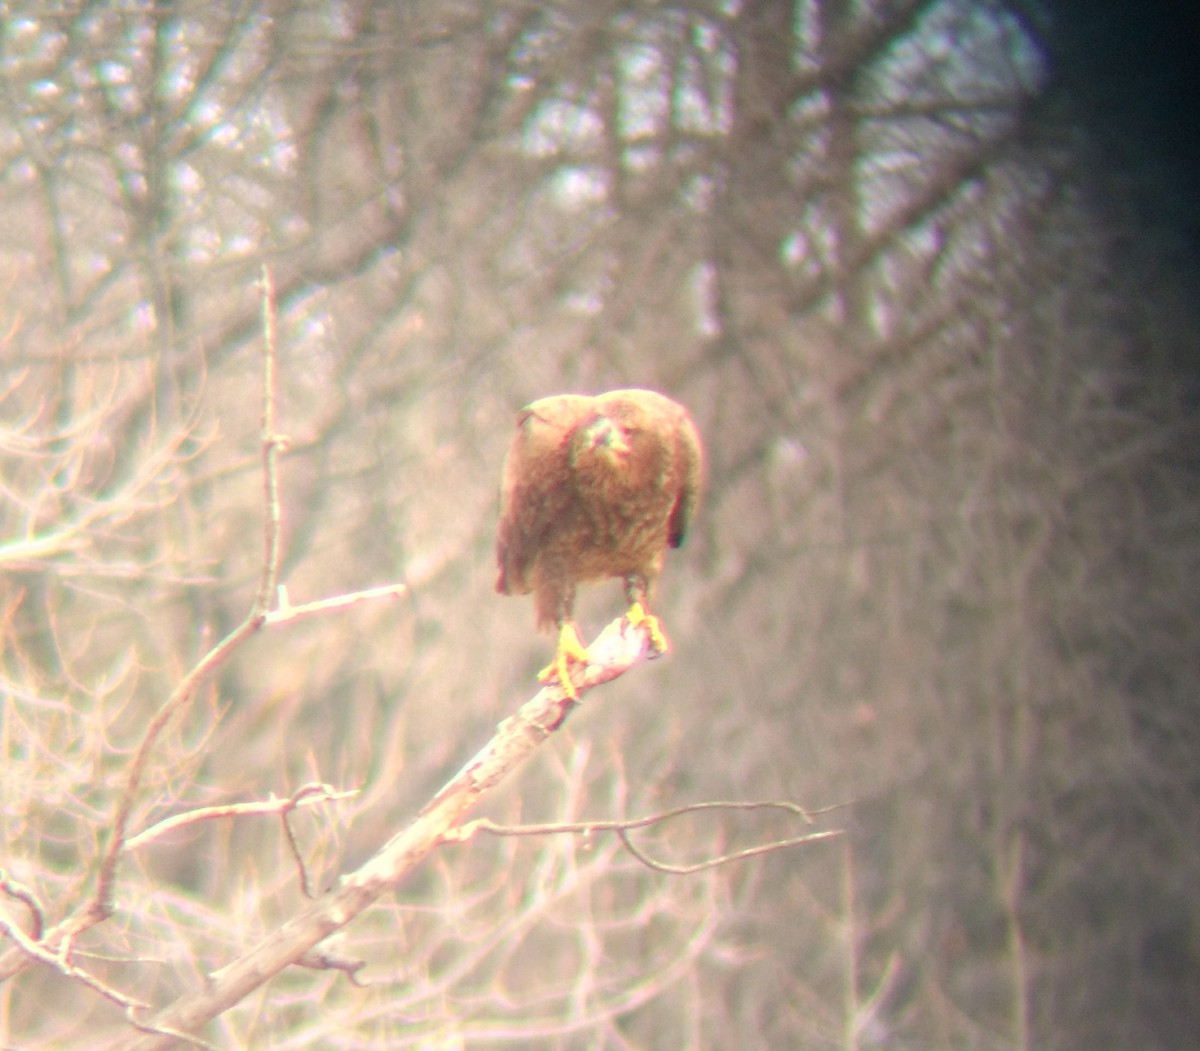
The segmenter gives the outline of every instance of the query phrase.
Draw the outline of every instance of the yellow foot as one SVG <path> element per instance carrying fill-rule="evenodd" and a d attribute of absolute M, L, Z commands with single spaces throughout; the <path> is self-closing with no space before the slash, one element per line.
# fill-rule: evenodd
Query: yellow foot
<path fill-rule="evenodd" d="M 669 650 L 669 643 L 662 629 L 660 620 L 654 615 L 649 613 L 640 602 L 634 601 L 627 612 L 626 618 L 630 625 L 635 628 L 645 626 L 649 642 L 656 655 L 661 655 Z"/>
<path fill-rule="evenodd" d="M 587 665 L 589 658 L 588 652 L 579 639 L 574 625 L 568 622 L 562 625 L 554 657 L 551 663 L 538 673 L 538 681 L 545 683 L 557 681 L 568 698 L 577 699 L 577 692 L 570 678 L 570 662 Z"/>

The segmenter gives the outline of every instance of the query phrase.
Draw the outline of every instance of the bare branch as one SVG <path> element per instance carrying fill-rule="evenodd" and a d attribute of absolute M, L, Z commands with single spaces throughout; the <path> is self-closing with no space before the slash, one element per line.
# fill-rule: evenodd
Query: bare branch
<path fill-rule="evenodd" d="M 90 531 L 102 524 L 110 527 L 124 523 L 134 516 L 165 506 L 173 498 L 160 490 L 147 495 L 162 480 L 164 473 L 181 455 L 180 447 L 191 432 L 182 427 L 179 432 L 147 454 L 132 477 L 120 487 L 103 498 L 89 501 L 72 517 L 61 520 L 54 529 L 0 544 L 0 566 L 16 569 L 34 567 L 57 556 L 86 549 L 91 543 Z M 76 451 L 86 449 L 87 443 L 79 443 L 73 447 Z"/>
<path fill-rule="evenodd" d="M 274 798 L 262 801 L 213 806 L 194 809 L 165 819 L 124 842 L 124 852 L 131 852 L 182 828 L 202 822 L 223 818 L 286 815 L 299 807 L 351 798 L 358 794 L 358 790 L 337 790 L 326 784 L 310 784 L 304 786 L 288 798 Z"/>
<path fill-rule="evenodd" d="M 280 508 L 278 497 L 277 458 L 283 439 L 275 433 L 274 377 L 276 352 L 274 288 L 268 268 L 263 269 L 264 380 L 262 394 L 262 452 L 264 495 L 264 550 L 259 589 L 247 618 L 202 659 L 182 681 L 151 722 L 130 765 L 125 788 L 112 823 L 107 847 L 101 863 L 92 905 L 85 911 L 85 917 L 92 922 L 109 915 L 117 862 L 123 848 L 127 823 L 149 756 L 166 726 L 189 704 L 201 682 L 232 655 L 244 641 L 259 630 L 265 622 L 278 573 L 279 560 Z"/>
<path fill-rule="evenodd" d="M 353 960 L 325 951 L 312 951 L 305 954 L 296 961 L 297 965 L 306 968 L 316 970 L 338 970 L 344 972 L 349 980 L 355 985 L 362 988 L 367 985 L 357 977 L 358 972 L 366 965 L 366 960 Z"/>
<path fill-rule="evenodd" d="M 158 1014 L 150 1024 L 156 1029 L 193 1030 L 233 1006 L 285 967 L 313 960 L 312 948 L 351 921 L 385 892 L 397 888 L 436 846 L 454 837 L 452 831 L 464 815 L 525 760 L 562 723 L 573 704 L 557 684 L 545 687 L 498 727 L 494 737 L 431 799 L 414 820 L 355 872 L 342 878 L 332 890 L 262 940 L 256 947 L 214 974 L 203 989 L 182 998 Z M 649 644 L 644 628 L 632 629 L 623 618 L 611 622 L 587 649 L 594 659 L 585 669 L 577 688 L 579 694 L 621 675 L 645 653 Z M 121 1045 L 131 1051 L 170 1047 L 170 1039 L 151 1036 Z"/>
<path fill-rule="evenodd" d="M 814 815 L 828 813 L 847 805 L 841 804 L 810 810 L 790 801 L 765 800 L 761 801 L 707 801 L 683 805 L 640 818 L 567 823 L 555 823 L 507 826 L 481 818 L 460 828 L 461 839 L 466 840 L 478 831 L 504 836 L 567 833 L 590 834 L 596 832 L 634 829 L 652 826 L 686 814 L 714 810 L 744 810 L 777 809 L 799 816 L 808 824 L 812 824 Z"/>
<path fill-rule="evenodd" d="M 24 884 L 8 876 L 4 871 L 0 869 L 0 891 L 19 901 L 26 906 L 32 916 L 32 928 L 28 935 L 35 941 L 40 940 L 44 926 L 44 912 L 33 891 Z"/>
<path fill-rule="evenodd" d="M 779 850 L 832 838 L 842 835 L 842 830 L 832 830 L 810 833 L 802 836 L 779 840 L 727 854 L 690 865 L 672 865 L 654 860 L 633 844 L 626 829 L 618 829 L 617 834 L 625 847 L 638 861 L 653 869 L 664 873 L 680 875 L 691 874 L 713 868 L 735 861 L 742 860 Z"/>
<path fill-rule="evenodd" d="M 126 837 L 130 817 L 153 752 L 167 726 L 189 706 L 202 683 L 262 627 L 341 608 L 369 599 L 399 595 L 408 591 L 407 585 L 388 585 L 296 607 L 289 606 L 285 589 L 276 585 L 281 554 L 279 545 L 281 513 L 278 491 L 277 460 L 287 440 L 275 432 L 275 368 L 276 352 L 274 287 L 268 270 L 263 272 L 264 375 L 261 447 L 264 503 L 263 556 L 258 592 L 246 618 L 194 665 L 151 719 L 129 764 L 123 789 L 115 807 L 91 898 L 49 930 L 41 931 L 42 917 L 37 915 L 39 949 L 67 960 L 77 935 L 112 915 L 117 866 L 123 854 L 185 824 L 222 816 L 237 816 L 255 812 L 285 813 L 297 804 L 291 800 L 262 804 L 244 804 L 245 809 L 208 808 L 162 822 L 129 841 Z M 186 427 L 176 441 L 164 444 L 120 492 L 108 500 L 97 502 L 76 518 L 48 535 L 0 546 L 0 564 L 13 565 L 48 558 L 87 544 L 86 530 L 101 520 L 128 517 L 128 507 L 139 507 L 137 497 L 178 451 Z M 13 975 L 25 965 L 20 953 L 0 959 L 0 978 Z M 270 601 L 277 589 L 282 607 L 272 612 Z M 24 959 L 36 958 L 26 951 Z M 301 864 L 301 879 L 307 880 Z"/>
<path fill-rule="evenodd" d="M 280 553 L 281 509 L 278 486 L 278 455 L 286 448 L 287 439 L 276 432 L 275 383 L 277 348 L 277 316 L 274 283 L 270 268 L 264 265 L 262 271 L 264 353 L 263 362 L 263 393 L 261 446 L 264 510 L 264 549 L 259 588 L 254 605 L 256 610 L 269 610 L 278 575 Z"/>
<path fill-rule="evenodd" d="M 655 870 L 672 874 L 690 874 L 778 850 L 828 839 L 841 835 L 843 830 L 826 830 L 778 840 L 733 852 L 690 865 L 672 865 L 654 860 L 633 844 L 628 834 L 632 830 L 657 825 L 684 814 L 712 810 L 735 810 L 778 809 L 800 816 L 806 823 L 813 824 L 812 813 L 789 801 L 713 801 L 683 806 L 637 819 L 510 826 L 501 825 L 486 819 L 479 819 L 461 827 L 454 838 L 465 841 L 481 831 L 499 836 L 530 836 L 568 833 L 588 836 L 600 832 L 614 832 L 627 850 L 640 862 Z M 830 807 L 816 812 L 823 813 L 836 808 Z"/>
<path fill-rule="evenodd" d="M 265 624 L 279 564 L 279 509 L 275 459 L 282 439 L 274 433 L 274 364 L 275 350 L 273 289 L 264 271 L 264 368 L 262 457 L 263 461 L 265 514 L 264 533 L 264 555 L 259 591 L 244 621 L 208 652 L 185 676 L 151 720 L 128 767 L 125 783 L 109 826 L 107 842 L 98 867 L 94 893 L 87 902 L 47 933 L 43 944 L 59 948 L 63 959 L 69 958 L 73 941 L 81 932 L 112 915 L 117 864 L 126 847 L 126 834 L 130 816 L 151 756 L 164 730 L 190 703 L 202 682 Z M 0 966 L 0 974 L 8 970 L 8 965 Z"/>
<path fill-rule="evenodd" d="M 247 638 L 258 631 L 265 619 L 265 615 L 254 609 L 247 618 L 204 657 L 180 683 L 152 720 L 145 732 L 128 770 L 125 787 L 110 827 L 108 844 L 100 865 L 95 894 L 91 903 L 78 917 L 78 926 L 68 930 L 68 939 L 111 914 L 116 865 L 123 850 L 129 817 L 151 753 L 166 726 L 190 703 L 201 683 L 231 656 Z"/>
<path fill-rule="evenodd" d="M 409 584 L 391 584 L 362 590 L 335 597 L 294 606 L 290 604 L 286 587 L 280 585 L 277 590 L 277 607 L 266 615 L 266 625 L 273 626 L 297 619 L 348 607 L 361 602 L 380 598 L 399 597 L 409 592 Z"/>
<path fill-rule="evenodd" d="M 0 931 L 32 960 L 51 968 L 69 979 L 80 982 L 115 1004 L 129 1010 L 148 1007 L 146 1003 L 132 998 L 108 985 L 88 972 L 71 964 L 65 955 L 53 952 L 27 934 L 0 911 Z"/>

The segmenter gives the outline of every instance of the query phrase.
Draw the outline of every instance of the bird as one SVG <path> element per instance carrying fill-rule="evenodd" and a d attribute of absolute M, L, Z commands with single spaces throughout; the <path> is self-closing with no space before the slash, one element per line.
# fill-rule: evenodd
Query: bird
<path fill-rule="evenodd" d="M 500 513 L 496 536 L 497 592 L 506 595 L 534 594 L 537 628 L 558 632 L 554 657 L 537 677 L 543 683 L 557 682 L 568 699 L 578 697 L 570 676 L 571 664 L 587 665 L 588 655 L 573 621 L 577 585 L 621 577 L 628 606 L 625 619 L 634 627 L 644 627 L 655 656 L 667 651 L 669 645 L 659 619 L 649 611 L 649 592 L 661 572 L 667 547 L 680 548 L 696 513 L 704 468 L 703 446 L 693 419 L 683 406 L 657 391 L 623 388 L 598 395 L 560 394 L 536 400 L 520 410 L 502 471 Z"/>

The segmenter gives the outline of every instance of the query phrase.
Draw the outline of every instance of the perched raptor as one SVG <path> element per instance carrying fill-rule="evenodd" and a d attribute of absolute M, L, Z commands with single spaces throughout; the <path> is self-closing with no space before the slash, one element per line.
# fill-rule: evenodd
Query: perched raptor
<path fill-rule="evenodd" d="M 519 412 L 515 432 L 504 464 L 496 552 L 499 574 L 495 590 L 505 595 L 534 593 L 538 627 L 558 629 L 554 661 L 538 675 L 541 682 L 557 681 L 568 696 L 575 697 L 569 666 L 589 659 L 572 621 L 577 584 L 623 577 L 630 624 L 646 627 L 651 646 L 660 654 L 668 647 L 660 623 L 648 610 L 648 592 L 662 568 L 666 548 L 681 546 L 696 507 L 702 474 L 702 449 L 697 429 L 684 407 L 650 390 L 627 389 L 592 397 L 574 394 L 551 396 L 532 403 Z"/>

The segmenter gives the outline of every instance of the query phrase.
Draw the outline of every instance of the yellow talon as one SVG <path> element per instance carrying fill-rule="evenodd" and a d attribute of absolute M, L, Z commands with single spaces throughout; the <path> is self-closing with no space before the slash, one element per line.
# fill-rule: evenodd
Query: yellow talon
<path fill-rule="evenodd" d="M 540 671 L 537 677 L 539 681 L 545 683 L 557 681 L 568 698 L 577 699 L 577 692 L 569 674 L 570 662 L 586 665 L 589 660 L 588 652 L 581 642 L 574 625 L 568 622 L 563 624 L 560 630 L 558 642 L 552 662 Z"/>
<path fill-rule="evenodd" d="M 641 602 L 635 601 L 631 605 L 626 615 L 627 622 L 634 628 L 645 626 L 649 642 L 656 655 L 661 655 L 669 650 L 669 643 L 663 631 L 658 617 L 646 611 Z"/>

